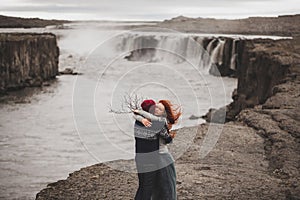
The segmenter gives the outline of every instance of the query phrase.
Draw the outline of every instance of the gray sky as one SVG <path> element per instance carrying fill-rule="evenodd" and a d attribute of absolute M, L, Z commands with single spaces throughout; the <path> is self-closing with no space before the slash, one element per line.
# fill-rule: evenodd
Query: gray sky
<path fill-rule="evenodd" d="M 91 19 L 104 20 L 163 20 L 182 15 L 189 17 L 208 17 L 234 19 L 235 18 L 245 18 L 251 16 L 275 16 L 287 14 L 300 14 L 300 8 L 299 0 L 150 0 L 93 0 L 53 0 L 49 1 L 39 0 L 1 0 L 0 14 L 5 15 L 25 17 L 37 17 L 49 19 L 62 19 L 85 20 Z"/>

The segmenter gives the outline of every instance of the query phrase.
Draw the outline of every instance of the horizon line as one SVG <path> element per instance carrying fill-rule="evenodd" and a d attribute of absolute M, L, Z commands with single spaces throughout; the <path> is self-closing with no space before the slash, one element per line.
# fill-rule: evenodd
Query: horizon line
<path fill-rule="evenodd" d="M 287 16 L 295 16 L 300 15 L 300 13 L 281 14 L 275 15 L 266 14 L 264 15 L 251 15 L 243 17 L 226 17 L 228 18 L 223 17 L 219 17 L 213 16 L 215 17 L 207 16 L 200 16 L 196 17 L 185 15 L 178 15 L 170 18 L 160 19 L 146 19 L 148 18 L 142 19 L 136 19 L 130 18 L 124 19 L 110 18 L 112 19 L 102 18 L 103 19 L 99 18 L 94 19 L 90 18 L 82 19 L 60 18 L 49 18 L 34 16 L 15 15 L 11 15 L 1 14 L 0 12 L 0 16 L 20 18 L 27 19 L 31 19 L 52 20 L 63 20 L 75 22 L 93 21 L 114 22 L 162 22 L 166 20 L 171 20 L 175 18 L 183 17 L 191 19 L 206 19 L 227 20 L 237 20 L 253 18 L 277 18 Z"/>

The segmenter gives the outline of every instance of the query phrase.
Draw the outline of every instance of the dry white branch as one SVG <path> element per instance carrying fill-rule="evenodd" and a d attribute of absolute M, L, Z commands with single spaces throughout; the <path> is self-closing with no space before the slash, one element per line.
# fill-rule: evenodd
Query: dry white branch
<path fill-rule="evenodd" d="M 115 109 L 111 106 L 113 105 L 109 105 L 109 112 L 111 112 L 117 114 L 127 114 L 132 112 L 132 110 L 139 109 L 141 109 L 141 104 L 144 99 L 143 97 L 138 95 L 139 94 L 134 93 L 132 94 L 126 93 L 123 97 L 123 99 L 121 103 L 121 108 L 117 109 Z"/>

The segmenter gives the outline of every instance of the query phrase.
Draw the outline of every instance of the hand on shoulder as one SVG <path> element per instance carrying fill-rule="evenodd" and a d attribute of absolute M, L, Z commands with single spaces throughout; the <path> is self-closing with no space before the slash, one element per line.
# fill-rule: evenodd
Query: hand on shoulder
<path fill-rule="evenodd" d="M 147 120 L 149 119 L 144 118 L 143 120 L 142 118 L 142 122 L 145 127 L 151 127 L 152 124 L 151 121 Z"/>

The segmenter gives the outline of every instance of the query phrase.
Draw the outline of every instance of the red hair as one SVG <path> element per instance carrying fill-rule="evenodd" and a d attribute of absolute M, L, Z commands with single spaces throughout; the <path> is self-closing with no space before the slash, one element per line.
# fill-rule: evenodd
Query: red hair
<path fill-rule="evenodd" d="M 165 108 L 165 111 L 167 116 L 168 124 L 168 128 L 171 129 L 172 125 L 177 123 L 179 118 L 180 117 L 182 113 L 180 107 L 174 108 L 174 105 L 168 100 L 160 100 L 159 103 L 162 103 Z"/>

